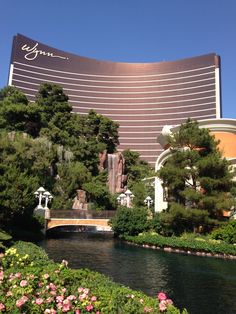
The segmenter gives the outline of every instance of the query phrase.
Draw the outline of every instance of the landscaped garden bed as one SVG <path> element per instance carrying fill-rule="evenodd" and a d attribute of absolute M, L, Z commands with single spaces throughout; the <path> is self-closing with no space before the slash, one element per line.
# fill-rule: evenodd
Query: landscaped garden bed
<path fill-rule="evenodd" d="M 124 238 L 127 242 L 149 248 L 160 249 L 166 251 L 179 253 L 192 254 L 202 256 L 209 256 L 224 258 L 236 259 L 236 245 L 226 243 L 222 241 L 211 239 L 205 239 L 201 237 L 189 238 L 171 236 L 173 237 L 165 237 L 153 232 L 148 232 L 146 233 L 142 233 L 136 236 L 124 236 Z"/>

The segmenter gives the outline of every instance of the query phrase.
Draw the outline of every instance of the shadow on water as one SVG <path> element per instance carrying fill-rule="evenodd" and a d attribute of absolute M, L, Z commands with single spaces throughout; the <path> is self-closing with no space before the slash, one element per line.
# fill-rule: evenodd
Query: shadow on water
<path fill-rule="evenodd" d="M 181 308 L 186 307 L 190 314 L 236 314 L 236 261 L 183 255 L 141 248 L 126 244 L 117 239 L 113 239 L 112 235 L 106 235 L 98 233 L 68 233 L 61 233 L 59 237 L 49 238 L 44 240 L 40 244 L 55 261 L 59 262 L 63 259 L 68 260 L 70 268 L 87 268 L 107 275 L 116 282 L 126 285 L 133 289 L 140 290 L 151 296 L 155 296 L 158 291 L 165 291 L 172 298 L 177 306 Z"/>

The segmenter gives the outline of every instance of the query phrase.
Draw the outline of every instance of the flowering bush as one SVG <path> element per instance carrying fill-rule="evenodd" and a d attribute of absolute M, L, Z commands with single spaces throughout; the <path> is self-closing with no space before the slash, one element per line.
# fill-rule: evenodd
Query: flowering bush
<path fill-rule="evenodd" d="M 23 267 L 27 265 L 33 266 L 33 262 L 30 261 L 29 256 L 28 254 L 20 254 L 18 253 L 16 248 L 12 247 L 7 250 L 6 251 L 4 256 L 2 260 L 2 263 L 5 268 L 12 267 Z"/>
<path fill-rule="evenodd" d="M 78 314 L 87 313 L 93 313 L 100 314 L 99 308 L 100 302 L 96 296 L 92 294 L 88 288 L 79 287 L 73 294 L 63 285 L 63 279 L 58 278 L 58 277 L 64 266 L 60 265 L 54 272 L 44 273 L 35 276 L 33 273 L 10 272 L 0 271 L 0 283 L 2 287 L 0 294 L 0 312 L 15 313 L 46 313 L 50 314 L 63 313 L 74 313 Z"/>
<path fill-rule="evenodd" d="M 72 314 L 81 314 L 85 313 L 98 314 L 108 314 L 117 313 L 132 314 L 151 313 L 180 314 L 181 312 L 173 306 L 173 302 L 167 298 L 163 292 L 158 294 L 157 298 L 151 298 L 140 292 L 135 292 L 128 288 L 116 284 L 103 275 L 87 270 L 73 270 L 68 268 L 67 261 L 63 260 L 61 264 L 49 263 L 44 266 L 38 265 L 31 265 L 31 257 L 29 252 L 28 256 L 16 257 L 17 251 L 15 248 L 10 248 L 3 259 L 2 266 L 0 269 L 0 313 L 49 314 L 60 314 L 65 313 Z M 21 257 L 22 260 L 19 265 L 17 263 Z M 22 263 L 26 265 L 23 268 Z M 181 313 L 187 313 L 185 310 Z M 35 252 L 38 249 L 34 248 Z"/>
<path fill-rule="evenodd" d="M 50 263 L 52 262 L 48 257 L 48 256 L 45 251 L 38 247 L 32 243 L 28 242 L 18 241 L 15 245 L 5 251 L 5 254 L 2 260 L 2 265 L 6 268 L 15 267 L 19 268 L 27 266 L 41 265 L 45 265 Z"/>

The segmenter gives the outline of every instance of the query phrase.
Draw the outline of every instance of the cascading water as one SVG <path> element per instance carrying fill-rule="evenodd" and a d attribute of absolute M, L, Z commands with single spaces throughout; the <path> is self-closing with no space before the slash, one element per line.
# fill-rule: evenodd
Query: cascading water
<path fill-rule="evenodd" d="M 116 180 L 118 165 L 118 155 L 116 154 L 108 154 L 108 180 L 109 190 L 111 193 L 115 193 L 116 191 L 116 186 L 117 180 Z"/>

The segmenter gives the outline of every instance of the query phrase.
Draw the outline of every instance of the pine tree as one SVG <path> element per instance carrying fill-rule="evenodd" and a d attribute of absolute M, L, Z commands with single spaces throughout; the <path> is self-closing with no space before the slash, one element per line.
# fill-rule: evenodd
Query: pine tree
<path fill-rule="evenodd" d="M 197 210 L 202 216 L 202 210 L 206 211 L 208 218 L 218 219 L 221 216 L 222 210 L 230 210 L 235 201 L 231 193 L 233 183 L 232 179 L 233 175 L 228 162 L 222 155 L 218 147 L 219 142 L 211 135 L 208 129 L 204 128 L 200 128 L 198 122 L 188 119 L 187 122 L 181 125 L 178 132 L 169 137 L 169 142 L 171 155 L 167 160 L 165 164 L 158 173 L 163 182 L 164 189 L 168 191 L 166 196 L 169 206 L 167 211 L 171 212 L 177 209 L 178 213 L 181 207 L 184 213 L 183 217 L 192 213 L 196 216 Z"/>

